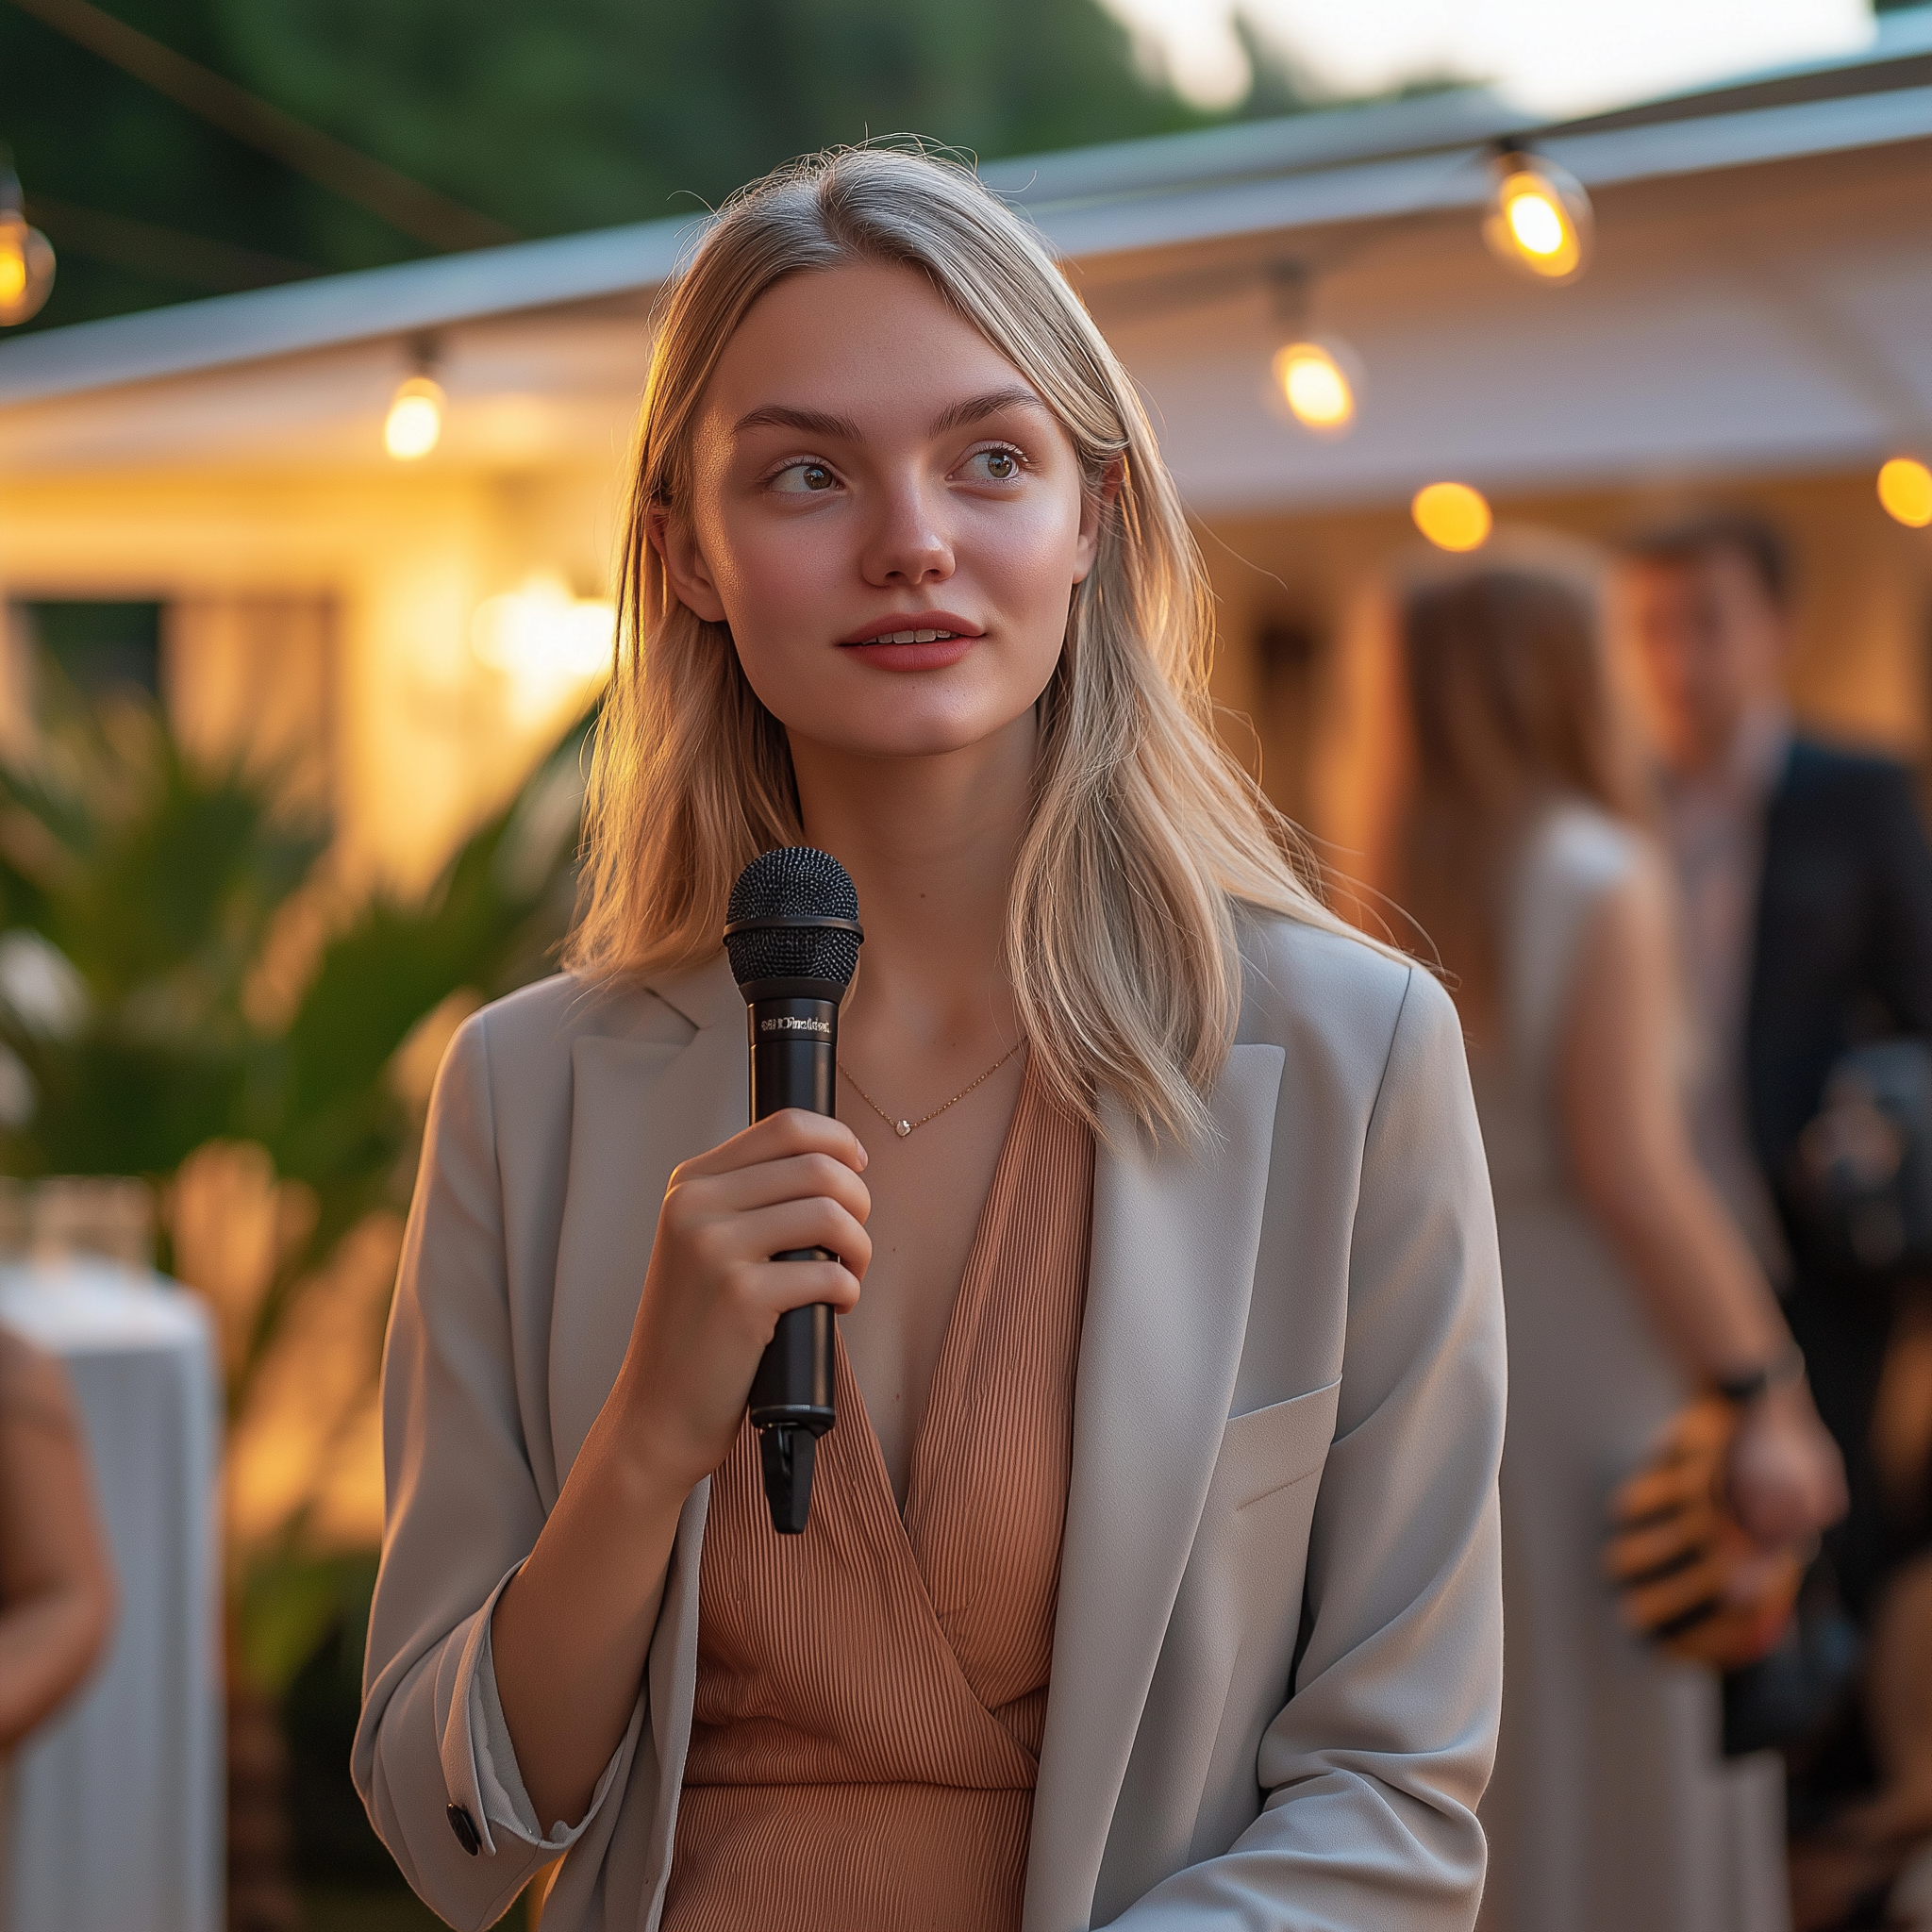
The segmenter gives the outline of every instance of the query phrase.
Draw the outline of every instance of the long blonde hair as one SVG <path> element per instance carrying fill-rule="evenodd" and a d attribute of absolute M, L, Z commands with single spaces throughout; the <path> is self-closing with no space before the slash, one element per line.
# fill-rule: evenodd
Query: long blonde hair
<path fill-rule="evenodd" d="M 1438 949 L 1466 1020 L 1479 1026 L 1493 1017 L 1508 876 L 1523 838 L 1543 807 L 1567 798 L 1588 803 L 1622 820 L 1641 823 L 1646 807 L 1635 741 L 1612 681 L 1593 588 L 1577 573 L 1526 552 L 1519 557 L 1445 567 L 1410 581 L 1398 597 L 1399 647 L 1408 705 L 1413 772 L 1399 837 L 1397 895 Z"/>
<path fill-rule="evenodd" d="M 733 878 L 759 852 L 804 839 L 786 731 L 750 690 L 725 625 L 704 622 L 675 597 L 647 533 L 652 513 L 690 513 L 691 422 L 721 353 L 751 306 L 784 276 L 863 261 L 914 268 L 1030 380 L 1075 444 L 1086 489 L 1098 495 L 1112 465 L 1121 475 L 1090 576 L 1075 590 L 1060 660 L 1040 703 L 1041 746 L 1031 823 L 1017 858 L 1005 935 L 1006 964 L 1038 1068 L 1096 1125 L 1098 1095 L 1110 1091 L 1143 1129 L 1190 1139 L 1207 1120 L 1203 1099 L 1223 1065 L 1240 1008 L 1241 978 L 1234 901 L 1337 926 L 1299 874 L 1296 836 L 1214 738 L 1206 675 L 1213 619 L 1206 572 L 1131 380 L 1033 234 L 962 166 L 922 154 L 874 147 L 833 151 L 781 169 L 727 202 L 660 305 L 625 528 L 616 669 L 597 731 L 587 805 L 585 896 L 566 963 L 593 978 L 662 973 L 716 953 Z"/>

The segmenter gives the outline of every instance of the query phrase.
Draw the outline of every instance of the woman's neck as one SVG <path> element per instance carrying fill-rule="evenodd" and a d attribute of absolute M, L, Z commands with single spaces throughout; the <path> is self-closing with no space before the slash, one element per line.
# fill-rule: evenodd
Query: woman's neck
<path fill-rule="evenodd" d="M 864 758 L 813 743 L 793 741 L 793 760 L 807 838 L 841 860 L 855 881 L 866 937 L 847 1023 L 921 1038 L 934 1047 L 979 1038 L 989 1025 L 1009 1041 L 1014 1035 L 1003 944 L 1012 874 L 1031 807 L 1038 733 L 1030 712 L 995 737 L 958 751 L 924 758 Z"/>

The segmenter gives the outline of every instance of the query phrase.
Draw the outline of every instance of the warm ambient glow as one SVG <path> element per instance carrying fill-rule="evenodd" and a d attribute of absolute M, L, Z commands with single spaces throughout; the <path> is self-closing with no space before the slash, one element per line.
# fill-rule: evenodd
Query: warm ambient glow
<path fill-rule="evenodd" d="M 54 253 L 44 235 L 28 225 L 22 212 L 0 202 L 0 327 L 25 323 L 41 309 L 52 290 L 55 268 Z"/>
<path fill-rule="evenodd" d="M 1273 361 L 1274 379 L 1292 415 L 1307 427 L 1331 435 L 1345 430 L 1357 412 L 1353 384 L 1333 351 L 1313 341 L 1294 341 L 1278 350 Z"/>
<path fill-rule="evenodd" d="M 475 612 L 471 646 L 478 659 L 508 676 L 518 708 L 533 714 L 547 710 L 563 698 L 607 675 L 611 665 L 616 607 L 608 600 L 575 598 L 560 575 L 534 572 L 515 591 L 489 599 Z"/>
<path fill-rule="evenodd" d="M 1896 522 L 1919 529 L 1932 524 L 1932 473 L 1924 462 L 1908 458 L 1893 458 L 1883 464 L 1877 476 L 1877 493 L 1882 507 Z"/>
<path fill-rule="evenodd" d="M 1544 159 L 1517 154 L 1502 158 L 1491 212 L 1484 223 L 1484 238 L 1500 259 L 1536 278 L 1558 284 L 1574 278 L 1586 264 L 1591 220 L 1589 198 L 1578 182 Z"/>
<path fill-rule="evenodd" d="M 1460 552 L 1477 549 L 1487 539 L 1493 524 L 1490 506 L 1480 492 L 1468 485 L 1447 481 L 1430 484 L 1416 493 L 1410 508 L 1416 527 L 1430 542 L 1444 550 Z"/>
<path fill-rule="evenodd" d="M 440 441 L 445 400 L 441 388 L 428 376 L 417 375 L 403 382 L 396 391 L 385 422 L 384 441 L 390 457 L 401 460 L 415 460 L 427 455 Z"/>

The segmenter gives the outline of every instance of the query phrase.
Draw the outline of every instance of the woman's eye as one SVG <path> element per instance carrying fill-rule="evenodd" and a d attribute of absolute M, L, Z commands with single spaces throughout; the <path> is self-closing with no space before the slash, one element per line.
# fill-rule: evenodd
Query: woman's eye
<path fill-rule="evenodd" d="M 968 460 L 968 473 L 978 479 L 1004 482 L 1013 479 L 1020 472 L 1020 459 L 1014 451 L 1004 449 L 992 449 L 977 453 Z"/>
<path fill-rule="evenodd" d="M 834 488 L 836 479 L 827 466 L 815 462 L 804 462 L 789 466 L 772 478 L 771 489 L 782 493 L 820 493 Z"/>

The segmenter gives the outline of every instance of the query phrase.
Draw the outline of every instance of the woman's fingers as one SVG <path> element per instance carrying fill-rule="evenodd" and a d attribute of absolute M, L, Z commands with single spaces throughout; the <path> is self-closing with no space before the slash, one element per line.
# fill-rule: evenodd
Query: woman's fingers
<path fill-rule="evenodd" d="M 672 1179 L 721 1174 L 763 1163 L 808 1154 L 827 1154 L 856 1174 L 863 1171 L 870 1158 L 851 1127 L 835 1118 L 791 1108 L 767 1117 L 711 1149 L 680 1165 Z"/>
<path fill-rule="evenodd" d="M 716 1224 L 732 1246 L 731 1261 L 761 1261 L 780 1254 L 813 1247 L 830 1250 L 857 1278 L 862 1280 L 871 1257 L 871 1241 L 860 1223 L 841 1205 L 823 1196 L 779 1203 L 739 1215 Z"/>
<path fill-rule="evenodd" d="M 638 1441 L 653 1441 L 664 1465 L 696 1478 L 724 1456 L 742 1418 L 746 1391 L 778 1318 L 791 1308 L 822 1302 L 843 1313 L 856 1305 L 873 1247 L 864 1226 L 871 1200 L 858 1174 L 865 1152 L 849 1127 L 835 1120 L 793 1110 L 772 1116 L 676 1169 L 666 1191 L 634 1324 L 623 1383 Z M 779 1261 L 774 1256 L 816 1250 L 826 1257 Z"/>
<path fill-rule="evenodd" d="M 863 1181 L 847 1164 L 827 1152 L 809 1152 L 759 1162 L 716 1174 L 697 1176 L 673 1183 L 688 1191 L 696 1205 L 707 1214 L 741 1213 L 785 1202 L 818 1197 L 832 1199 L 861 1224 L 870 1216 L 870 1196 Z"/>
<path fill-rule="evenodd" d="M 752 1276 L 754 1291 L 773 1319 L 793 1308 L 822 1303 L 831 1306 L 839 1314 L 848 1313 L 857 1306 L 860 1293 L 859 1281 L 845 1266 L 835 1261 L 771 1261 L 759 1264 Z"/>

